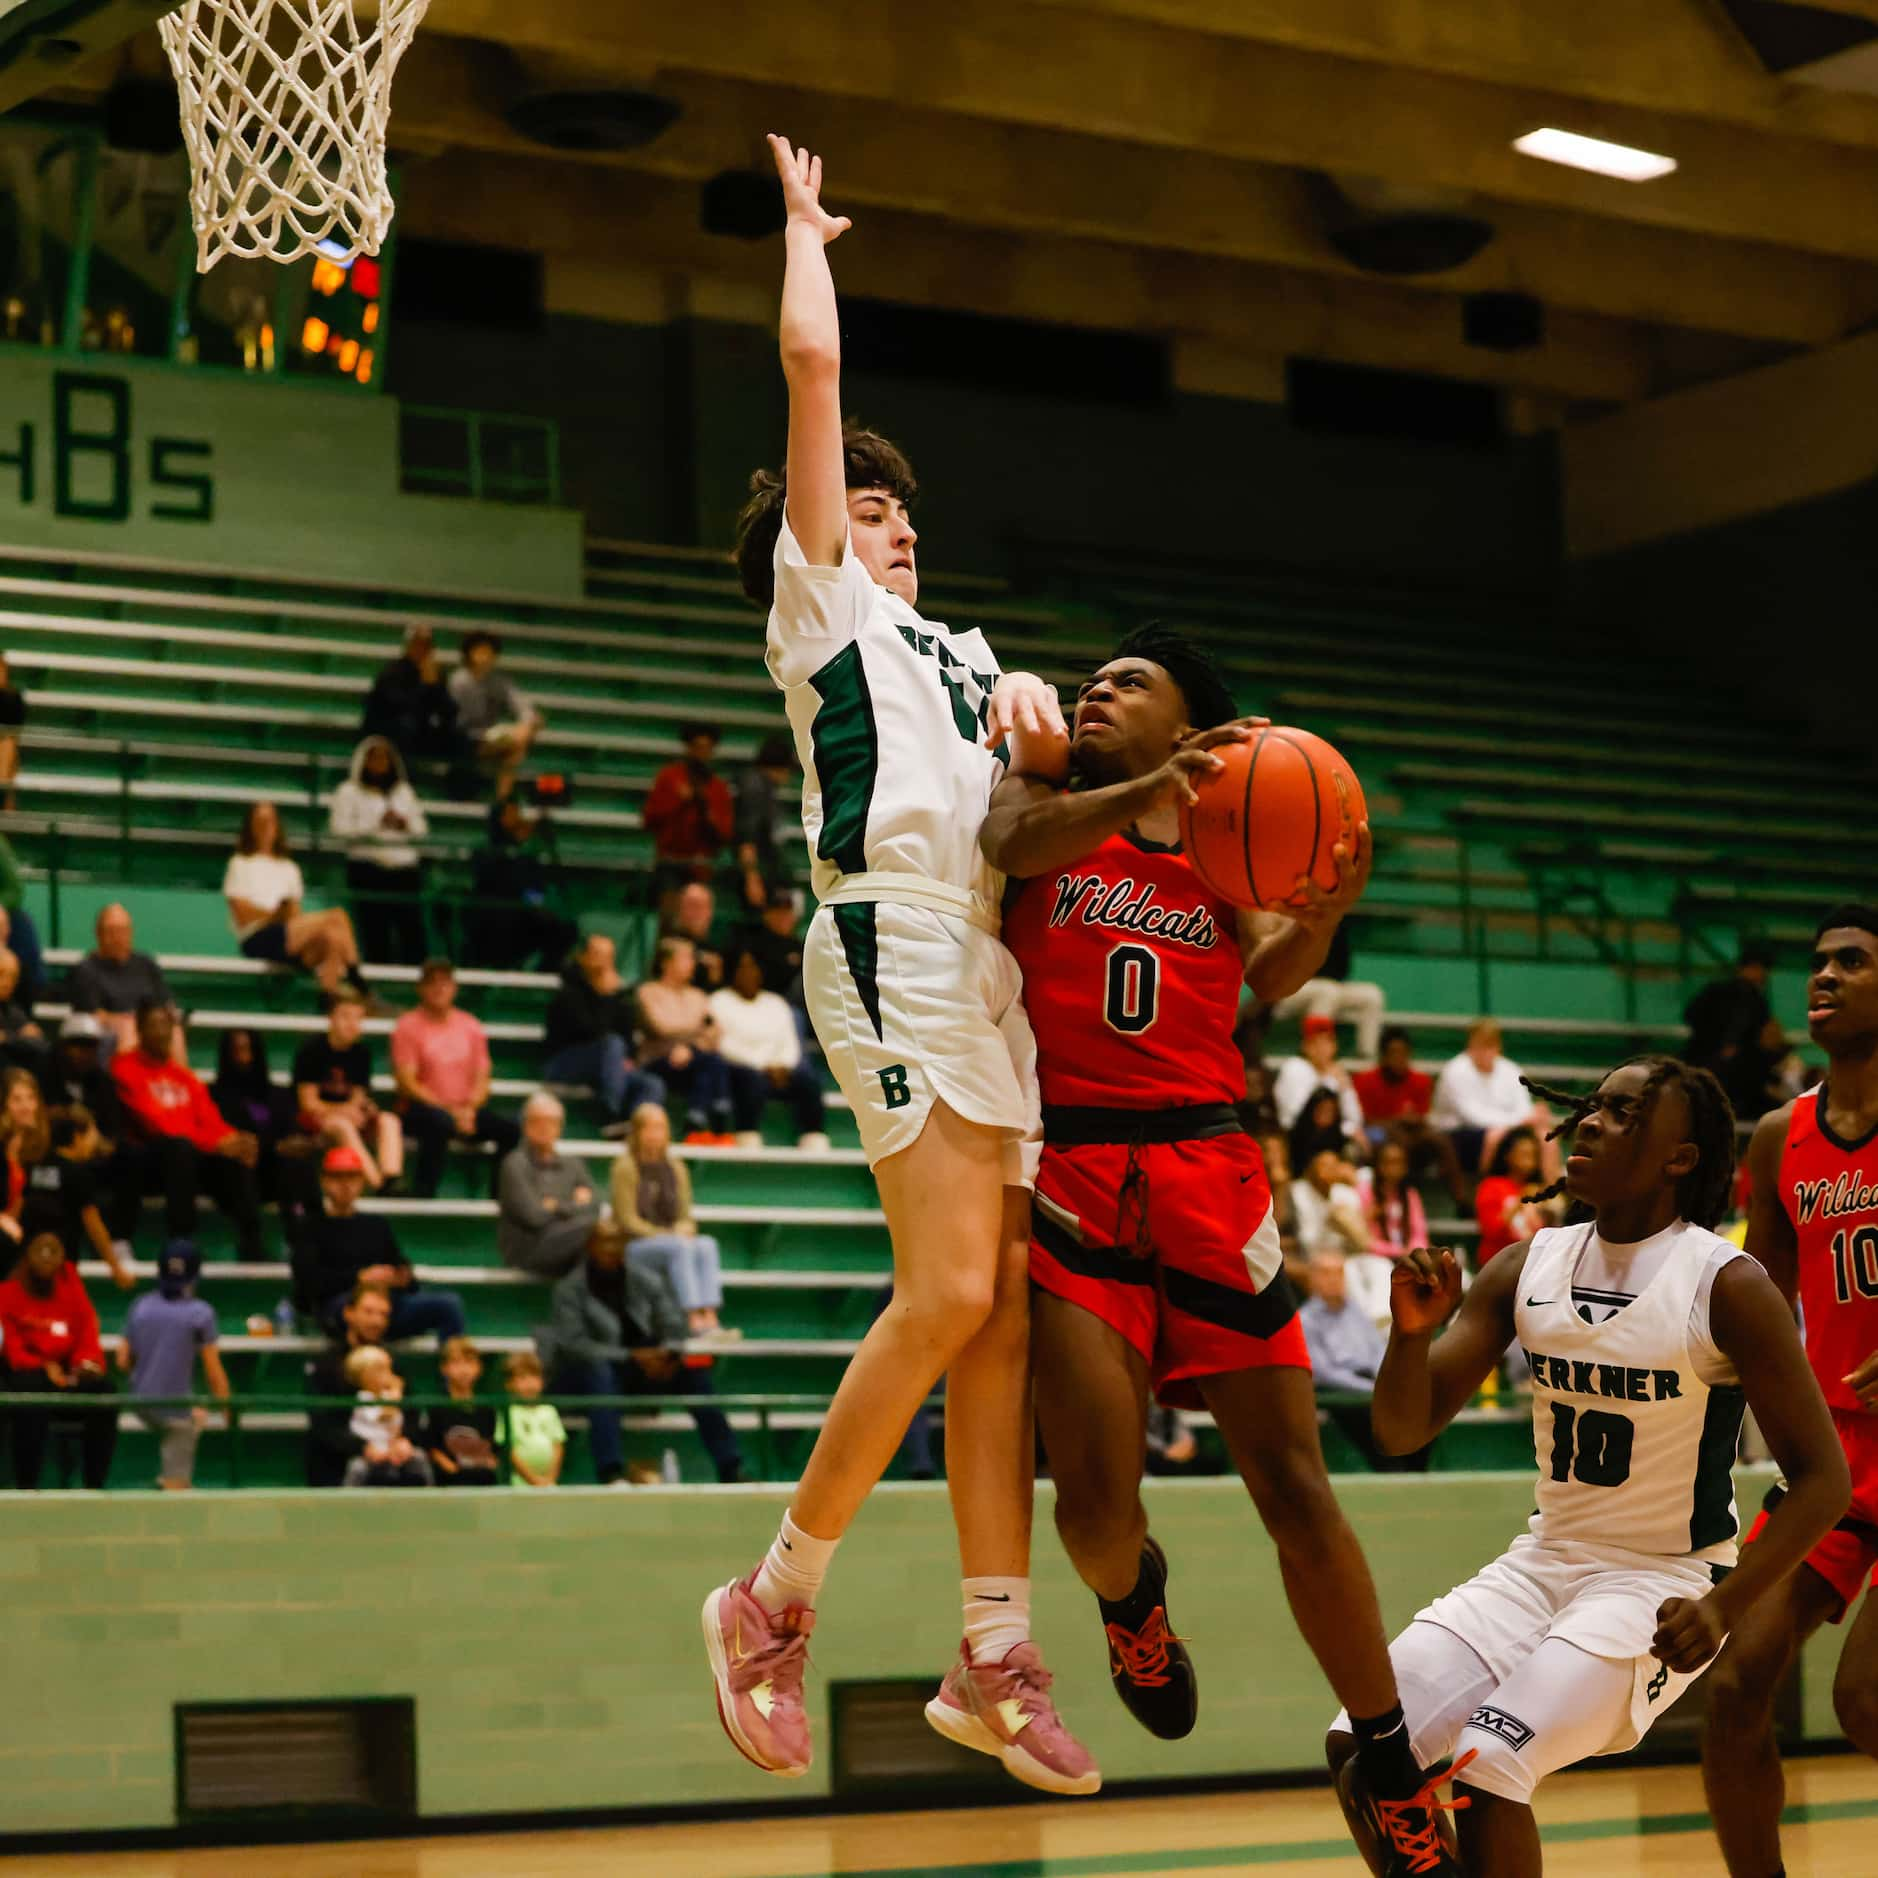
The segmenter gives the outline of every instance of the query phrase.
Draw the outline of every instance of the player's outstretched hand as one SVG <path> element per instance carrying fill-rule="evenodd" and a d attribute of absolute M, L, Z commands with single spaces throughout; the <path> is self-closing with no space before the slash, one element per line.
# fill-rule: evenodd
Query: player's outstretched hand
<path fill-rule="evenodd" d="M 1239 718 L 1204 730 L 1189 729 L 1182 731 L 1176 739 L 1176 749 L 1213 749 L 1224 745 L 1249 741 L 1257 730 L 1269 727 L 1270 719 L 1266 717 L 1252 716 Z"/>
<path fill-rule="evenodd" d="M 994 750 L 1013 732 L 1036 739 L 1067 739 L 1068 734 L 1056 690 L 1034 674 L 1017 672 L 1000 676 L 988 704 L 985 748 Z"/>
<path fill-rule="evenodd" d="M 1390 1304 L 1393 1326 L 1405 1335 L 1426 1335 L 1442 1327 L 1458 1306 L 1464 1293 L 1459 1262 L 1448 1247 L 1431 1247 L 1412 1250 L 1396 1261 L 1391 1276 Z"/>
<path fill-rule="evenodd" d="M 1878 1413 L 1878 1351 L 1874 1351 L 1864 1362 L 1843 1379 L 1857 1396 L 1866 1412 Z"/>
<path fill-rule="evenodd" d="M 793 149 L 786 138 L 771 132 L 768 138 L 783 190 L 788 221 L 816 227 L 825 246 L 852 226 L 850 218 L 829 216 L 823 209 L 819 199 L 822 182 L 822 162 L 805 148 Z"/>
<path fill-rule="evenodd" d="M 1161 787 L 1155 799 L 1157 807 L 1176 807 L 1183 803 L 1192 804 L 1198 800 L 1195 784 L 1202 778 L 1223 770 L 1223 761 L 1210 751 L 1213 747 L 1196 742 L 1179 747 L 1155 774 L 1154 779 Z"/>
<path fill-rule="evenodd" d="M 1338 876 L 1337 888 L 1327 893 L 1312 877 L 1299 875 L 1294 897 L 1286 903 L 1288 913 L 1301 924 L 1312 927 L 1335 923 L 1355 907 L 1367 886 L 1373 862 L 1373 847 L 1369 825 L 1367 819 L 1357 824 L 1351 841 L 1339 840 L 1332 850 Z"/>
<path fill-rule="evenodd" d="M 1720 1651 L 1727 1637 L 1723 1621 L 1711 1598 L 1669 1599 L 1659 1609 L 1657 1627 L 1650 1653 L 1677 1673 L 1692 1674 L 1701 1669 Z"/>

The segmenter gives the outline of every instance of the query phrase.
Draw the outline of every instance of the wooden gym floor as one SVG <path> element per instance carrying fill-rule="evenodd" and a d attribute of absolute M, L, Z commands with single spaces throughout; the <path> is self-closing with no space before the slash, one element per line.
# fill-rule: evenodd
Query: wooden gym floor
<path fill-rule="evenodd" d="M 1059 1803 L 967 1811 L 694 1824 L 258 1849 L 0 1858 L 0 1872 L 31 1871 L 43 1878 L 370 1878 L 791 1878 L 882 1878 L 918 1872 L 940 1878 L 1205 1878 L 1256 1870 L 1264 1878 L 1364 1878 L 1323 1792 L 1288 1792 Z M 1699 1775 L 1693 1767 L 1579 1773 L 1557 1777 L 1541 1795 L 1549 1878 L 1719 1878 L 1723 1870 L 1703 1812 Z M 1848 1755 L 1796 1761 L 1789 1766 L 1788 1878 L 1878 1878 L 1878 1765 Z"/>

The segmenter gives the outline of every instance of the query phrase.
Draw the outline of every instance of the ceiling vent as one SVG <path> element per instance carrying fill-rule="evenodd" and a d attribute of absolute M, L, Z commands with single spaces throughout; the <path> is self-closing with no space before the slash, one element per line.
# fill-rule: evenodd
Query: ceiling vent
<path fill-rule="evenodd" d="M 632 89 L 582 89 L 539 92 L 519 98 L 506 108 L 507 124 L 520 135 L 547 148 L 574 153 L 600 153 L 639 149 L 655 141 L 678 119 L 683 109 L 676 101 L 648 91 Z"/>
<path fill-rule="evenodd" d="M 1343 259 L 1365 272 L 1397 276 L 1414 276 L 1448 272 L 1469 262 L 1495 238 L 1495 226 L 1472 211 L 1474 198 L 1462 192 L 1404 186 L 1374 179 L 1319 176 L 1313 179 L 1322 225 L 1328 242 Z"/>

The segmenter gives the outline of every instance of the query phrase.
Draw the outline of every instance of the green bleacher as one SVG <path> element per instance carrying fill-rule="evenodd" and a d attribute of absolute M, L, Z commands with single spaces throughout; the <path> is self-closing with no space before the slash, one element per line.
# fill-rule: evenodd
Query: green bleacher
<path fill-rule="evenodd" d="M 1165 616 L 1209 637 L 1228 664 L 1245 707 L 1309 725 L 1346 749 L 1364 776 L 1377 833 L 1376 875 L 1354 933 L 1358 972 L 1380 981 L 1430 1069 L 1458 1049 L 1465 1025 L 1484 1008 L 1502 1018 L 1510 1055 L 1553 1080 L 1677 1039 L 1682 1001 L 1748 927 L 1790 936 L 1830 899 L 1866 887 L 1856 832 L 1813 812 L 1819 768 L 1845 760 L 1688 673 L 1623 648 L 1622 706 L 1602 708 L 1613 684 L 1541 638 L 1261 596 L 1232 581 L 1066 572 L 1058 589 L 1017 595 L 997 581 L 930 579 L 924 601 L 933 616 L 984 627 L 1004 660 L 1073 683 L 1138 619 Z M 760 624 L 716 555 L 627 543 L 595 543 L 588 598 L 575 604 L 385 591 L 95 558 L 0 552 L 0 639 L 31 709 L 15 812 L 0 818 L 27 871 L 30 903 L 47 940 L 53 995 L 105 900 L 126 898 L 189 1012 L 195 1066 L 210 1073 L 220 1032 L 247 1023 L 267 1034 L 278 1075 L 300 1036 L 321 1026 L 309 982 L 237 957 L 217 888 L 241 807 L 263 791 L 279 803 L 316 904 L 343 895 L 343 861 L 325 836 L 325 801 L 351 757 L 365 688 L 413 619 L 437 625 L 447 656 L 468 624 L 498 623 L 509 666 L 550 718 L 538 755 L 576 778 L 576 805 L 558 818 L 568 910 L 622 938 L 628 965 L 644 955 L 642 798 L 685 716 L 710 715 L 726 727 L 721 763 L 733 771 L 784 715 L 760 663 Z M 889 1244 L 849 1115 L 831 1108 L 832 1151 L 690 1149 L 702 1222 L 724 1245 L 728 1319 L 746 1340 L 716 1360 L 717 1388 L 729 1395 L 827 1397 L 890 1272 Z M 476 1336 L 494 1351 L 522 1345 L 547 1313 L 547 1287 L 495 1266 L 487 1161 L 461 1153 L 438 1200 L 383 1202 L 424 1282 L 460 1289 Z M 216 1304 L 237 1389 L 293 1396 L 307 1341 L 246 1334 L 286 1293 L 285 1264 L 236 1264 L 222 1222 L 204 1212 L 205 1294 Z M 498 1100 L 518 1104 L 537 1083 L 549 976 L 466 971 L 461 999 L 490 1025 Z M 420 773 L 438 893 L 460 892 L 483 813 Z M 241 1439 L 244 1480 L 297 1480 L 300 1424 L 290 1408 L 250 1418 Z M 1444 1440 L 1438 1465 L 1513 1459 L 1526 1436 L 1489 1409 Z M 769 1415 L 761 1463 L 791 1475 L 820 1416 L 810 1406 Z M 636 1417 L 637 1452 L 676 1448 L 687 1479 L 710 1476 L 684 1416 Z M 597 1109 L 582 1090 L 570 1096 L 570 1146 L 602 1177 L 616 1146 L 599 1140 Z M 149 1478 L 148 1439 L 127 1420 L 116 1475 L 126 1485 Z M 94 1283 L 108 1331 L 122 1324 L 124 1295 Z M 409 1002 L 409 968 L 374 977 L 394 1003 Z M 199 1477 L 218 1480 L 220 1434 L 209 1435 Z M 414 1350 L 413 1386 L 431 1386 L 429 1357 Z"/>

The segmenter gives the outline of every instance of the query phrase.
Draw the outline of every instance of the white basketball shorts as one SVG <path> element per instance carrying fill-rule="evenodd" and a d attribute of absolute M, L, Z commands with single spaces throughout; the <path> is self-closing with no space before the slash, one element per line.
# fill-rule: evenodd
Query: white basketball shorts
<path fill-rule="evenodd" d="M 940 1098 L 967 1120 L 1006 1131 L 1005 1184 L 1033 1187 L 1042 1145 L 1035 1042 L 1021 999 L 1021 971 L 1002 940 L 964 919 L 928 907 L 892 901 L 855 901 L 818 907 L 804 943 L 803 980 L 807 1008 L 831 1070 L 851 1107 L 870 1167 L 913 1143 Z"/>

